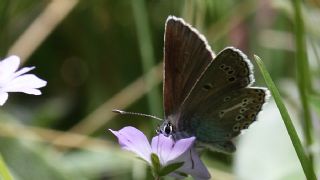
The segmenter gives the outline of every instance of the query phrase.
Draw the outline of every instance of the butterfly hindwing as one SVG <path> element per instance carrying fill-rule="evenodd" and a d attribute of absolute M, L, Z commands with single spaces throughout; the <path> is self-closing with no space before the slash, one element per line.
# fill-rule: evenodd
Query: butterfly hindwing
<path fill-rule="evenodd" d="M 260 88 L 249 88 L 253 81 L 252 72 L 252 65 L 247 59 L 245 55 L 238 50 L 230 47 L 225 49 L 219 53 L 212 63 L 208 67 L 192 89 L 183 104 L 181 110 L 181 114 L 177 123 L 178 131 L 186 131 L 188 134 L 196 136 L 198 141 L 214 149 L 227 152 L 233 152 L 235 148 L 230 140 L 240 134 L 241 129 L 246 129 L 255 119 L 265 101 L 267 90 Z"/>
<path fill-rule="evenodd" d="M 206 97 L 213 96 L 219 97 L 229 91 L 246 87 L 253 83 L 254 80 L 252 74 L 252 66 L 250 62 L 244 54 L 239 50 L 232 47 L 228 47 L 221 51 L 213 61 L 209 65 L 202 75 L 198 80 L 191 91 L 188 97 L 184 101 L 182 108 L 183 108 L 182 112 L 184 112 L 186 108 L 191 109 L 195 108 L 191 106 L 197 106 L 198 103 L 203 101 L 208 98 Z"/>
<path fill-rule="evenodd" d="M 223 143 L 231 140 L 235 136 L 239 135 L 242 129 L 246 129 L 255 121 L 258 114 L 266 100 L 266 98 L 268 91 L 263 88 L 251 87 L 253 88 L 243 88 L 229 92 L 222 96 L 218 97 L 210 96 L 206 100 L 197 105 L 199 107 L 182 114 L 181 119 L 187 119 L 186 121 L 180 120 L 178 125 L 181 129 L 181 131 L 185 131 L 196 136 L 198 141 L 205 144 L 209 147 L 223 151 L 231 152 L 228 149 L 235 149 L 228 145 L 231 143 Z"/>

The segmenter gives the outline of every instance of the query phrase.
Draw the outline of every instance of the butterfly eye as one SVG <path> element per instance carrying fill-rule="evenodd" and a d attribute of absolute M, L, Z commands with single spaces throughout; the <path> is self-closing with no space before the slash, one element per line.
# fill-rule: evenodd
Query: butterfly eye
<path fill-rule="evenodd" d="M 164 127 L 164 132 L 166 136 L 167 134 L 167 136 L 171 134 L 173 129 L 172 126 L 172 125 L 173 124 L 169 123 Z"/>

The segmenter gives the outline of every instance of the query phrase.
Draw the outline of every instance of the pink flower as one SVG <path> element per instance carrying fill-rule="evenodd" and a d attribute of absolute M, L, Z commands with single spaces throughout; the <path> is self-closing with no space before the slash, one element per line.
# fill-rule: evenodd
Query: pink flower
<path fill-rule="evenodd" d="M 28 94 L 37 95 L 41 95 L 41 91 L 37 89 L 46 86 L 47 82 L 43 80 L 32 74 L 24 74 L 35 68 L 36 67 L 25 67 L 17 71 L 20 63 L 20 58 L 16 56 L 11 56 L 1 61 L 0 62 L 0 104 L 1 106 L 5 103 L 8 98 L 8 92 L 22 92 Z"/>
<path fill-rule="evenodd" d="M 157 156 L 159 160 L 161 168 L 177 163 L 183 163 L 183 165 L 176 169 L 168 175 L 178 178 L 185 178 L 185 175 L 189 174 L 196 179 L 210 179 L 210 175 L 207 169 L 203 163 L 194 149 L 193 144 L 195 140 L 195 137 L 185 138 L 187 139 L 181 139 L 175 142 L 171 137 L 165 137 L 164 135 L 160 134 L 152 138 L 151 145 L 145 135 L 140 131 L 132 126 L 125 127 L 118 131 L 114 131 L 109 129 L 118 139 L 119 143 L 123 149 L 136 153 L 139 157 L 143 159 L 152 166 L 153 164 L 151 156 L 152 154 Z"/>

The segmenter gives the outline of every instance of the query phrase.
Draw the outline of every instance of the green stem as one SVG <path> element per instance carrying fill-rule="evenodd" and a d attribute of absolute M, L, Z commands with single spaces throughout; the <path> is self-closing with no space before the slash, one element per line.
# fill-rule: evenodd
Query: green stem
<path fill-rule="evenodd" d="M 312 90 L 311 83 L 311 79 L 307 55 L 306 51 L 305 36 L 304 24 L 301 12 L 301 0 L 292 0 L 293 5 L 295 14 L 294 19 L 295 17 L 295 28 L 296 54 L 297 76 L 298 85 L 301 103 L 302 103 L 302 110 L 304 122 L 304 127 L 303 129 L 307 151 L 307 152 L 312 163 L 313 159 L 312 155 L 309 150 L 313 142 L 312 135 L 313 130 L 312 125 L 311 114 L 309 105 L 308 100 L 308 93 Z M 313 169 L 313 164 L 312 167 Z"/>
<path fill-rule="evenodd" d="M 259 57 L 255 55 L 255 59 L 263 76 L 270 91 L 275 101 L 280 112 L 290 138 L 300 162 L 304 172 L 308 180 L 316 180 L 316 176 L 313 167 L 312 163 L 308 157 L 305 153 L 304 149 L 295 129 L 291 119 L 287 110 L 283 102 L 282 102 L 280 94 L 265 67 L 263 63 Z"/>
<path fill-rule="evenodd" d="M 134 16 L 139 43 L 139 45 L 141 56 L 143 68 L 144 73 L 147 73 L 155 64 L 154 52 L 149 29 L 148 21 L 147 17 L 145 4 L 144 0 L 132 0 L 132 4 Z M 148 101 L 151 113 L 155 115 L 158 114 L 159 116 L 159 110 L 162 109 L 161 106 L 160 101 L 161 103 L 160 96 L 159 89 L 155 88 L 151 90 L 150 90 L 148 94 L 147 93 Z M 154 77 L 149 76 L 151 77 L 146 77 L 146 81 L 147 87 L 151 87 Z"/>

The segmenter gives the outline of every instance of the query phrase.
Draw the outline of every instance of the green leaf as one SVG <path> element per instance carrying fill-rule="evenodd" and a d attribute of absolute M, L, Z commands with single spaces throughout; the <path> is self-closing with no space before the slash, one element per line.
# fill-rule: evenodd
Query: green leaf
<path fill-rule="evenodd" d="M 270 75 L 266 69 L 262 61 L 258 56 L 254 55 L 256 61 L 263 76 L 270 91 L 275 101 L 280 112 L 290 138 L 301 164 L 305 174 L 308 180 L 316 180 L 316 176 L 314 171 L 312 167 L 310 159 L 307 157 L 305 153 L 301 142 L 293 125 L 292 121 L 286 108 L 281 98 L 280 94 L 275 85 Z"/>
<path fill-rule="evenodd" d="M 156 154 L 152 153 L 151 156 L 151 161 L 153 169 L 154 172 L 156 176 L 159 176 L 160 171 L 161 167 L 160 161 L 158 156 Z"/>
<path fill-rule="evenodd" d="M 159 175 L 162 176 L 168 175 L 168 174 L 173 172 L 179 168 L 185 163 L 183 162 L 178 162 L 180 163 L 176 163 L 170 164 L 166 166 L 161 169 Z"/>
<path fill-rule="evenodd" d="M 10 180 L 14 180 L 13 179 L 12 175 L 11 175 L 9 170 L 1 155 L 0 156 L 0 177 L 1 177 L 0 179 Z"/>

